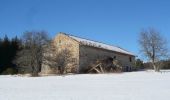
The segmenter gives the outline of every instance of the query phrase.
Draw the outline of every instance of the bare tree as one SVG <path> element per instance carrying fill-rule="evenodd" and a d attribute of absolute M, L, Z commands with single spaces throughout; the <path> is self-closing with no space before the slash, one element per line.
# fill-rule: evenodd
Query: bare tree
<path fill-rule="evenodd" d="M 67 49 L 62 49 L 57 47 L 53 41 L 51 43 L 45 46 L 43 60 L 43 64 L 48 66 L 52 69 L 56 71 L 60 71 L 57 73 L 64 74 L 62 73 L 66 72 L 66 70 L 67 64 L 71 62 L 71 52 Z"/>
<path fill-rule="evenodd" d="M 150 60 L 155 71 L 159 71 L 161 66 L 160 66 L 159 62 L 160 60 L 165 58 L 166 56 L 167 58 L 167 47 L 166 43 L 167 44 L 165 40 L 161 35 L 159 32 L 152 28 L 146 30 L 144 30 L 140 32 L 139 44 L 141 47 L 141 49 L 145 56 Z"/>
<path fill-rule="evenodd" d="M 49 66 L 47 67 L 51 69 L 49 70 L 54 70 L 50 73 L 57 73 L 56 70 L 57 72 L 58 65 L 56 61 L 58 58 L 58 51 L 56 50 L 58 50 L 56 46 L 53 46 L 55 45 L 51 42 L 53 41 L 50 42 L 46 45 L 43 46 L 44 50 L 43 48 L 43 63 L 42 67 L 41 72 L 43 71 L 47 71 L 46 67 L 45 69 L 44 66 Z"/>
<path fill-rule="evenodd" d="M 39 71 L 41 70 L 42 59 L 43 55 L 43 45 L 47 44 L 49 40 L 47 33 L 43 31 L 39 32 L 33 31 L 29 32 L 25 32 L 22 39 L 22 45 L 23 45 L 21 50 L 17 53 L 16 60 L 14 61 L 17 65 L 21 67 L 21 69 L 24 67 L 30 68 L 31 70 L 31 72 L 33 76 L 37 76 Z"/>

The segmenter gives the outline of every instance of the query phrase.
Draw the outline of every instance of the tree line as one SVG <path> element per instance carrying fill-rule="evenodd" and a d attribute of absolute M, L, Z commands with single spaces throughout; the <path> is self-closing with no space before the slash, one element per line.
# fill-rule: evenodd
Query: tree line
<path fill-rule="evenodd" d="M 12 74 L 17 73 L 17 69 L 15 63 L 14 65 L 13 61 L 15 58 L 16 54 L 20 47 L 20 43 L 21 43 L 20 39 L 17 38 L 19 37 L 15 37 L 11 39 L 9 39 L 6 35 L 2 40 L 0 37 L 0 73 L 5 74 L 12 73 L 14 73 Z"/>
<path fill-rule="evenodd" d="M 136 59 L 135 66 L 135 70 L 142 70 L 153 69 L 152 62 L 144 62 L 140 59 Z M 165 59 L 167 60 L 162 60 L 156 63 L 159 63 L 157 64 L 155 65 L 159 65 L 160 69 L 170 69 L 170 59 Z"/>
<path fill-rule="evenodd" d="M 43 49 L 42 49 L 44 45 L 46 45 L 50 40 L 49 36 L 48 36 L 47 32 L 43 31 L 26 31 L 20 39 L 16 37 L 11 39 L 10 39 L 6 36 L 2 39 L 0 39 L 0 73 L 3 74 L 9 74 L 24 73 L 28 72 L 34 74 L 32 75 L 37 75 L 40 70 L 42 62 Z"/>
<path fill-rule="evenodd" d="M 18 38 L 17 36 L 13 38 L 9 39 L 8 36 L 3 37 L 5 38 L 0 38 L 0 74 L 15 74 L 19 73 L 21 74 L 26 73 L 30 73 L 34 76 L 37 76 L 38 74 L 41 70 L 42 64 L 44 63 L 49 66 L 53 69 L 59 69 L 60 73 L 64 73 L 65 69 L 65 67 L 70 59 L 69 59 L 71 55 L 70 51 L 64 50 L 61 52 L 57 52 L 57 48 L 48 35 L 48 33 L 44 31 L 27 31 L 25 32 L 24 32 L 22 37 Z M 159 32 L 154 29 L 145 29 L 147 30 L 142 30 L 139 35 L 139 42 L 138 42 L 141 48 L 141 51 L 146 58 L 148 58 L 148 62 L 147 63 L 143 63 L 143 61 L 139 59 L 136 59 L 135 66 L 135 70 L 145 69 L 148 68 L 152 68 L 156 71 L 158 71 L 162 68 L 163 69 L 170 69 L 170 60 L 168 57 L 168 50 L 167 48 L 165 39 L 163 38 Z"/>
<path fill-rule="evenodd" d="M 28 31 L 24 32 L 22 37 L 19 38 L 17 37 L 10 39 L 6 36 L 2 39 L 0 39 L 0 74 L 22 74 L 29 73 L 33 75 L 31 76 L 38 76 L 38 74 L 41 70 L 43 64 L 50 66 L 52 69 L 56 69 L 60 70 L 60 73 L 64 73 L 65 71 L 65 67 L 70 59 L 71 54 L 68 50 L 64 50 L 61 52 L 57 52 L 57 48 L 50 38 L 47 32 L 45 31 Z"/>

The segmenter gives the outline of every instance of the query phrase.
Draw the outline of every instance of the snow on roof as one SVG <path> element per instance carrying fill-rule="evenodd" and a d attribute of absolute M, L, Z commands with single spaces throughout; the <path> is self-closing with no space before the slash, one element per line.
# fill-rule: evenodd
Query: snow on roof
<path fill-rule="evenodd" d="M 87 39 L 82 38 L 68 34 L 66 34 L 66 35 L 79 42 L 84 45 L 86 45 L 95 47 L 104 49 L 113 51 L 125 54 L 135 56 L 134 54 L 119 47 L 105 44 L 103 43 L 94 41 Z"/>

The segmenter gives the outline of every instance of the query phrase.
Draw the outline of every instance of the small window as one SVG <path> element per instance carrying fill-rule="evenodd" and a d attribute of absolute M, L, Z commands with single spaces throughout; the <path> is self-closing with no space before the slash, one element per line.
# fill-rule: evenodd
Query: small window
<path fill-rule="evenodd" d="M 72 58 L 72 62 L 76 62 L 76 58 Z"/>
<path fill-rule="evenodd" d="M 132 62 L 132 57 L 129 57 L 129 61 Z"/>
<path fill-rule="evenodd" d="M 61 40 L 59 40 L 59 43 L 61 43 Z"/>
<path fill-rule="evenodd" d="M 112 57 L 115 59 L 116 59 L 116 56 Z"/>

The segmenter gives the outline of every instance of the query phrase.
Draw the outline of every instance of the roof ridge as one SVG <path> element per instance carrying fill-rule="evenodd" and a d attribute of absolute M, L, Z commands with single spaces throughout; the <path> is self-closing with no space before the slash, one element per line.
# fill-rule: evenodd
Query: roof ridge
<path fill-rule="evenodd" d="M 110 46 L 114 48 L 117 48 L 124 51 L 125 54 L 132 55 L 136 56 L 131 52 L 123 48 L 119 47 L 119 46 L 111 45 L 111 44 L 107 44 L 99 41 L 101 41 L 91 40 L 92 39 L 82 38 L 83 37 L 76 36 L 71 34 L 65 33 L 64 32 L 60 32 L 60 34 L 63 34 L 77 41 L 80 43 L 82 42 L 83 43 L 83 41 L 79 41 L 76 39 L 75 38 L 83 39 L 89 41 L 89 42 L 100 43 L 100 44 L 98 44 L 98 46 L 96 45 L 98 48 L 102 48 L 102 45 Z M 120 51 L 117 51 L 117 52 L 120 52 Z M 74 37 L 76 37 L 74 38 Z M 106 48 L 105 48 L 106 49 Z"/>
<path fill-rule="evenodd" d="M 120 47 L 115 45 L 109 44 L 100 41 L 102 41 L 92 40 L 93 39 L 83 38 L 83 37 L 75 36 L 76 35 L 68 34 L 68 33 L 63 33 L 62 31 L 61 34 L 64 34 L 68 36 L 74 36 L 74 37 L 81 38 L 81 39 L 85 39 L 90 41 L 93 41 L 93 42 L 98 42 L 98 43 L 101 43 L 106 45 L 109 45 L 110 46 L 118 47 L 118 48 L 123 49 Z M 124 49 L 123 50 L 124 50 Z"/>

